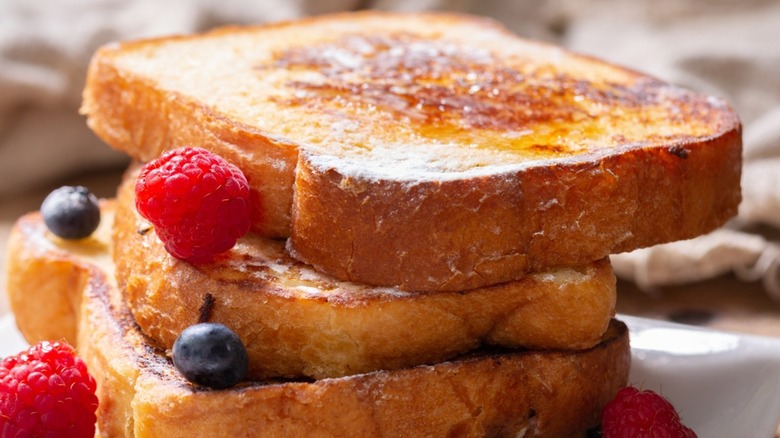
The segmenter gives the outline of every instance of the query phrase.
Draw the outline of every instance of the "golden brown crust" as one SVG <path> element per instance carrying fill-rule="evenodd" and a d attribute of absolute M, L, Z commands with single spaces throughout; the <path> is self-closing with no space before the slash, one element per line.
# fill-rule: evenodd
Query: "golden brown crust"
<path fill-rule="evenodd" d="M 62 328 L 78 320 L 77 347 L 98 383 L 99 406 L 98 423 L 103 436 L 128 437 L 254 436 L 259 431 L 268 436 L 354 437 L 373 436 L 522 436 L 522 431 L 541 437 L 575 436 L 598 423 L 601 409 L 626 382 L 631 359 L 626 326 L 614 320 L 601 342 L 593 348 L 576 352 L 553 351 L 543 352 L 480 352 L 438 364 L 314 381 L 246 382 L 230 390 L 215 391 L 196 388 L 182 379 L 165 356 L 155 351 L 136 327 L 117 289 L 110 282 L 111 261 L 105 252 L 71 251 L 80 244 L 63 246 L 63 242 L 47 238 L 40 216 L 32 215 L 22 219 L 13 232 L 11 253 L 13 266 L 23 266 L 16 259 L 34 263 L 35 269 L 9 272 L 16 278 L 8 292 L 28 298 L 18 305 L 36 310 L 57 295 L 82 294 L 79 307 L 67 309 L 75 314 L 65 321 L 45 320 Z M 68 275 L 54 275 L 49 278 L 52 287 L 40 290 L 24 287 L 46 270 L 47 263 L 66 263 L 83 278 L 81 290 L 72 289 Z M 42 313 L 17 308 L 17 321 L 24 333 L 27 326 L 41 325 Z M 27 338 L 33 343 L 41 338 Z"/>
<path fill-rule="evenodd" d="M 81 257 L 103 262 L 110 258 L 109 249 L 114 207 L 113 202 L 101 201 L 102 218 L 99 227 L 90 237 L 75 241 L 59 239 L 45 228 L 38 212 L 25 215 L 14 224 L 8 239 L 6 263 L 8 297 L 11 310 L 17 320 L 26 321 L 18 326 L 26 340 L 62 339 L 75 343 L 78 312 L 81 302 L 81 292 L 85 287 L 89 277 L 74 261 L 74 257 Z M 47 304 L 43 305 L 31 305 L 30 301 Z"/>
<path fill-rule="evenodd" d="M 290 209 L 294 176 L 293 171 L 298 152 L 288 145 L 261 134 L 251 128 L 225 118 L 204 105 L 177 94 L 157 89 L 151 81 L 124 73 L 108 59 L 96 55 L 89 69 L 82 111 L 90 115 L 87 121 L 90 128 L 111 145 L 129 153 L 137 159 L 148 161 L 157 157 L 167 150 L 185 146 L 200 146 L 214 151 L 244 170 L 250 185 L 250 195 L 252 202 L 252 222 L 256 232 L 271 237 L 285 237 L 289 235 Z M 130 145 L 138 145 L 142 148 L 133 152 Z"/>
<path fill-rule="evenodd" d="M 491 21 L 447 14 L 405 15 L 370 12 L 360 14 L 327 16 L 257 28 L 230 28 L 200 36 L 155 40 L 101 48 L 92 60 L 82 110 L 93 130 L 108 143 L 142 161 L 154 158 L 164 150 L 188 144 L 209 148 L 237 164 L 247 175 L 253 191 L 254 230 L 278 238 L 292 234 L 291 246 L 301 259 L 340 279 L 419 290 L 463 290 L 518 278 L 527 272 L 559 265 L 576 266 L 619 251 L 703 234 L 735 214 L 739 199 L 741 128 L 736 114 L 721 100 L 684 90 L 641 74 L 549 46 L 519 39 Z M 181 70 L 195 55 L 207 68 Z"/>
<path fill-rule="evenodd" d="M 251 235 L 240 240 L 237 246 L 211 264 L 194 265 L 173 259 L 165 250 L 151 226 L 137 214 L 134 205 L 134 173 L 130 171 L 119 191 L 114 237 L 117 281 L 141 330 L 162 348 L 171 348 L 181 330 L 203 319 L 222 323 L 232 328 L 247 343 L 251 374 L 257 377 L 275 376 L 324 378 L 438 362 L 485 344 L 536 349 L 586 349 L 598 342 L 615 312 L 615 277 L 607 259 L 572 269 L 563 269 L 530 275 L 514 282 L 462 292 L 405 293 L 399 290 L 341 282 L 313 270 L 287 256 L 283 243 Z"/>
<path fill-rule="evenodd" d="M 630 357 L 625 327 L 617 322 L 604 342 L 591 349 L 575 353 L 561 352 L 532 352 L 491 355 L 393 371 L 384 371 L 343 378 L 319 380 L 312 383 L 291 383 L 248 388 L 242 391 L 243 398 L 240 402 L 234 392 L 214 393 L 194 393 L 184 385 L 168 385 L 161 391 L 158 377 L 147 375 L 137 381 L 141 396 L 135 399 L 136 427 L 149 436 L 185 436 L 193 431 L 219 431 L 229 436 L 244 436 L 260 430 L 272 436 L 352 437 L 379 436 L 417 436 L 510 437 L 528 435 L 543 437 L 579 436 L 598 423 L 601 409 L 625 383 Z M 186 420 L 188 431 L 178 428 Z"/>
<path fill-rule="evenodd" d="M 635 148 L 594 160 L 530 167 L 514 173 L 450 181 L 447 185 L 438 181 L 416 182 L 394 182 L 344 175 L 335 168 L 318 168 L 302 153 L 297 168 L 290 249 L 297 258 L 334 277 L 361 283 L 398 285 L 405 290 L 459 290 L 508 281 L 554 266 L 576 266 L 613 254 L 660 243 L 691 238 L 719 227 L 735 213 L 740 200 L 740 132 L 735 131 L 710 139 L 661 148 Z"/>

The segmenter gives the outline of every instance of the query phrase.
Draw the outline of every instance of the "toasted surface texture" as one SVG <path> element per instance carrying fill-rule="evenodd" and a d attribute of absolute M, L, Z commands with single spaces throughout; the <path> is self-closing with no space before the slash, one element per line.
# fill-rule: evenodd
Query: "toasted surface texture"
<path fill-rule="evenodd" d="M 741 125 L 735 113 L 720 99 L 698 94 L 622 68 L 517 37 L 489 20 L 442 14 L 405 15 L 371 12 L 325 16 L 262 27 L 222 29 L 203 35 L 136 42 L 102 47 L 93 58 L 81 108 L 93 130 L 106 142 L 140 160 L 151 160 L 165 150 L 189 144 L 208 148 L 240 166 L 252 186 L 255 231 L 272 237 L 291 236 L 290 245 L 297 257 L 339 279 L 411 290 L 463 290 L 520 278 L 524 273 L 554 266 L 578 266 L 620 251 L 695 236 L 713 229 L 735 213 L 740 199 Z"/>
<path fill-rule="evenodd" d="M 100 404 L 98 411 L 99 428 L 104 437 L 133 437 L 252 436 L 260 431 L 269 436 L 355 437 L 374 436 L 522 436 L 522 432 L 541 437 L 575 436 L 598 423 L 601 409 L 626 382 L 630 359 L 627 329 L 622 323 L 613 320 L 600 343 L 592 348 L 575 352 L 556 351 L 538 352 L 480 350 L 444 363 L 323 380 L 275 382 L 247 381 L 232 389 L 216 391 L 193 387 L 176 372 L 168 358 L 150 344 L 134 322 L 118 289 L 112 283 L 112 262 L 109 254 L 110 205 L 101 230 L 94 237 L 72 244 L 49 235 L 38 213 L 21 218 L 12 231 L 9 250 L 9 290 L 20 330 L 30 342 L 67 336 L 77 347 L 97 381 Z M 63 307 L 57 316 L 39 311 L 44 302 Z M 38 288 L 40 276 L 47 276 L 47 287 Z"/>
<path fill-rule="evenodd" d="M 455 360 L 432 365 L 313 381 L 261 382 L 249 380 L 230 390 L 217 391 L 194 387 L 180 377 L 167 357 L 157 351 L 138 330 L 117 289 L 110 283 L 112 263 L 105 250 L 109 244 L 102 234 L 79 243 L 68 243 L 50 237 L 37 213 L 21 218 L 13 230 L 9 250 L 11 284 L 8 293 L 19 298 L 14 307 L 17 323 L 30 342 L 59 336 L 58 329 L 76 334 L 73 340 L 97 381 L 100 404 L 98 412 L 99 428 L 104 437 L 129 437 L 257 436 L 361 437 L 370 436 L 421 436 L 508 437 L 533 435 L 543 437 L 577 436 L 598 423 L 601 409 L 626 382 L 630 356 L 626 326 L 614 320 L 598 346 L 578 352 L 551 351 L 545 352 L 477 351 Z M 64 307 L 61 315 L 53 318 L 38 311 L 44 302 L 50 302 L 62 294 L 78 305 Z M 48 275 L 49 288 L 31 288 L 39 275 Z M 29 328 L 48 324 L 54 329 L 47 334 Z"/>
<path fill-rule="evenodd" d="M 252 235 L 242 238 L 235 247 L 212 263 L 196 265 L 180 261 L 168 254 L 149 223 L 137 214 L 134 204 L 134 173 L 130 170 L 119 190 L 114 237 L 117 281 L 141 330 L 162 348 L 171 348 L 179 333 L 188 326 L 204 319 L 225 324 L 238 333 L 248 348 L 251 374 L 257 377 L 277 376 L 296 377 L 302 375 L 319 378 L 438 362 L 485 344 L 536 349 L 586 349 L 599 342 L 614 313 L 616 286 L 610 263 L 606 259 L 577 268 L 564 268 L 531 275 L 512 282 L 461 292 L 408 293 L 392 288 L 380 288 L 339 281 L 292 259 L 284 249 L 284 243 Z"/>
<path fill-rule="evenodd" d="M 89 260 L 91 264 L 100 265 L 103 270 L 110 272 L 109 279 L 113 278 L 110 246 L 114 207 L 114 202 L 101 202 L 101 222 L 97 230 L 88 238 L 75 241 L 60 239 L 47 230 L 39 213 L 31 213 L 18 220 L 9 236 L 7 251 L 7 288 L 10 307 L 22 334 L 28 341 L 63 339 L 70 343 L 76 343 L 79 312 L 82 304 L 82 291 L 87 287 L 88 277 L 77 260 Z"/>

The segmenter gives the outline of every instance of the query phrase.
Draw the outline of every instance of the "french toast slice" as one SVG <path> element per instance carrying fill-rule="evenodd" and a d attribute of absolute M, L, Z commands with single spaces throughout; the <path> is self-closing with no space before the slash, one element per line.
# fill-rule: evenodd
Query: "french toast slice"
<path fill-rule="evenodd" d="M 339 281 L 294 260 L 286 253 L 283 242 L 250 235 L 212 263 L 192 264 L 175 259 L 167 252 L 150 224 L 136 212 L 134 188 L 137 172 L 131 168 L 119 188 L 113 240 L 116 279 L 142 332 L 161 348 L 170 349 L 183 329 L 204 319 L 225 324 L 242 337 L 249 352 L 250 374 L 255 377 L 334 377 L 382 369 L 387 370 L 445 360 L 483 344 L 534 349 L 587 349 L 598 343 L 616 309 L 616 281 L 608 258 L 576 268 L 562 268 L 535 274 L 508 283 L 460 292 L 407 293 L 394 288 L 369 286 Z"/>
<path fill-rule="evenodd" d="M 275 436 L 340 437 L 457 436 L 462 437 L 577 436 L 598 424 L 601 409 L 626 382 L 631 357 L 627 331 L 624 324 L 614 319 L 599 344 L 587 350 L 542 352 L 481 349 L 443 363 L 320 380 L 246 381 L 229 390 L 211 390 L 193 386 L 180 376 L 165 353 L 156 349 L 140 331 L 112 279 L 113 262 L 110 253 L 111 205 L 103 204 L 104 219 L 98 232 L 86 240 L 66 242 L 49 234 L 37 212 L 24 216 L 15 224 L 9 240 L 8 263 L 9 294 L 19 328 L 30 342 L 64 337 L 75 345 L 98 383 L 98 427 L 101 437 Z M 60 309 L 56 314 L 41 311 L 54 306 Z"/>
<path fill-rule="evenodd" d="M 110 145 L 146 162 L 173 148 L 187 145 L 205 147 L 233 162 L 247 175 L 252 192 L 254 230 L 266 236 L 287 237 L 294 256 L 341 280 L 420 291 L 470 289 L 521 278 L 526 273 L 561 266 L 579 266 L 615 253 L 703 234 L 721 225 L 738 210 L 741 166 L 741 121 L 723 100 L 693 92 L 618 66 L 517 37 L 489 19 L 447 14 L 401 14 L 372 12 L 323 16 L 259 27 L 230 27 L 195 36 L 175 37 L 107 45 L 96 52 L 90 66 L 81 109 L 93 131 Z"/>

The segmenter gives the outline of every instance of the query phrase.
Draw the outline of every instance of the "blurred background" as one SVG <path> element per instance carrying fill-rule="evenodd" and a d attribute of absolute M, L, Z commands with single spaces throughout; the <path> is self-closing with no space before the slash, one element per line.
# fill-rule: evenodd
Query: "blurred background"
<path fill-rule="evenodd" d="M 37 209 L 47 192 L 63 183 L 87 185 L 100 196 L 111 197 L 127 158 L 105 146 L 88 129 L 78 110 L 87 64 L 96 47 L 113 41 L 201 31 L 226 24 L 255 24 L 329 12 L 371 8 L 395 10 L 444 10 L 491 16 L 522 36 L 544 40 L 652 74 L 664 80 L 723 97 L 734 106 L 744 122 L 745 161 L 743 185 L 744 200 L 739 217 L 723 229 L 702 238 L 613 257 L 620 278 L 619 311 L 722 328 L 780 336 L 780 88 L 780 0 L 598 0 L 592 1 L 556 0 L 541 1 L 469 0 L 371 1 L 346 0 L 188 1 L 61 0 L 56 2 L 32 2 L 25 0 L 0 1 L 0 257 L 4 257 L 5 241 L 13 221 L 24 212 Z M 0 295 L 0 315 L 7 310 L 4 289 Z"/>

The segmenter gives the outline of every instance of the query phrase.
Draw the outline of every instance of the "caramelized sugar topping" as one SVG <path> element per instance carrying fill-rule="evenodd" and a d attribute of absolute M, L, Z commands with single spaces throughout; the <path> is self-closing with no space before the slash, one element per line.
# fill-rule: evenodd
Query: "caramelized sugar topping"
<path fill-rule="evenodd" d="M 289 103 L 324 107 L 333 104 L 375 106 L 387 111 L 395 112 L 397 117 L 408 117 L 424 124 L 447 123 L 470 129 L 515 130 L 518 126 L 555 121 L 568 121 L 598 115 L 586 104 L 616 104 L 633 106 L 655 102 L 657 97 L 651 84 L 646 83 L 635 90 L 618 84 L 593 84 L 556 71 L 552 66 L 527 63 L 525 70 L 521 59 L 510 66 L 483 50 L 467 51 L 447 41 L 418 40 L 410 34 L 397 34 L 392 36 L 348 35 L 333 43 L 294 48 L 276 53 L 274 68 L 303 69 L 320 72 L 322 81 L 294 81 L 286 85 L 310 93 L 299 93 L 300 98 L 292 99 Z"/>
<path fill-rule="evenodd" d="M 555 156 L 613 141 L 604 133 L 613 133 L 617 121 L 627 113 L 632 123 L 639 124 L 661 116 L 671 124 L 685 124 L 675 119 L 685 115 L 686 111 L 662 106 L 670 100 L 688 106 L 690 97 L 681 90 L 647 77 L 626 75 L 630 80 L 620 83 L 607 81 L 589 82 L 557 66 L 515 56 L 497 55 L 481 47 L 468 47 L 445 40 L 423 39 L 407 33 L 394 33 L 381 36 L 344 35 L 335 40 L 277 51 L 269 65 L 258 66 L 258 70 L 281 69 L 299 73 L 283 85 L 293 91 L 279 98 L 279 104 L 303 107 L 323 113 L 335 113 L 348 119 L 355 113 L 372 114 L 373 119 L 409 126 L 415 136 L 442 141 L 474 141 L 475 146 L 511 150 L 521 149 L 533 155 Z M 664 133 L 641 134 L 643 139 Z M 692 134 L 688 125 L 686 134 Z"/>

